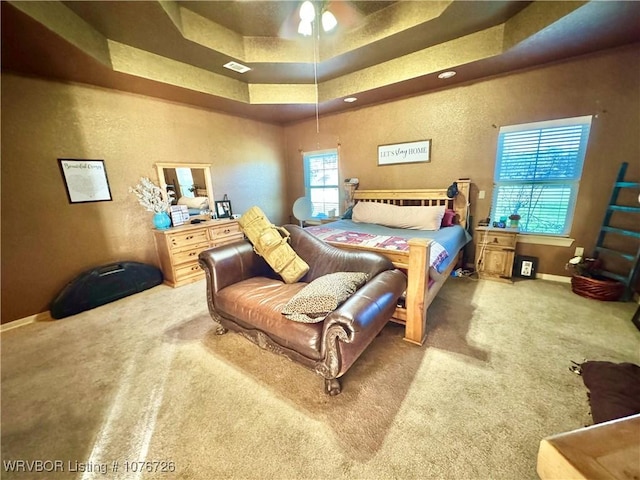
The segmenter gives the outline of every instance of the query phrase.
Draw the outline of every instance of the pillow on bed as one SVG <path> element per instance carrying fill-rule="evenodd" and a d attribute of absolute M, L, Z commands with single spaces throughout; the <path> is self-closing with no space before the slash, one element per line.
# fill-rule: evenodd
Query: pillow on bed
<path fill-rule="evenodd" d="M 350 220 L 352 219 L 353 211 L 353 205 L 346 210 L 342 216 L 342 219 L 346 219 Z"/>
<path fill-rule="evenodd" d="M 208 202 L 208 197 L 187 197 L 183 196 L 178 199 L 178 205 L 185 205 L 189 208 L 200 209 L 206 209 L 209 207 Z"/>
<path fill-rule="evenodd" d="M 441 223 L 441 227 L 447 227 L 455 225 L 456 212 L 454 210 L 450 209 L 445 209 L 443 217 Z"/>
<path fill-rule="evenodd" d="M 291 320 L 304 323 L 315 323 L 320 322 L 331 312 L 350 297 L 356 290 L 366 282 L 369 274 L 358 272 L 336 272 L 319 277 L 311 282 L 291 298 L 282 310 L 282 314 Z"/>
<path fill-rule="evenodd" d="M 383 225 L 391 227 L 422 230 L 439 230 L 445 211 L 445 206 L 399 206 L 374 202 L 358 202 L 354 207 L 352 221 L 360 223 L 371 223 Z"/>

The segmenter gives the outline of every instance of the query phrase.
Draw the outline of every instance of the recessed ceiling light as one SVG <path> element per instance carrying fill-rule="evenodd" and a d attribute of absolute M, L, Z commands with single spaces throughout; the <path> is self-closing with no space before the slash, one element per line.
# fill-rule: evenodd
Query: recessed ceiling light
<path fill-rule="evenodd" d="M 440 73 L 438 76 L 439 79 L 447 79 L 452 77 L 456 75 L 457 72 L 453 71 L 447 71 Z"/>
<path fill-rule="evenodd" d="M 357 99 L 356 97 L 346 97 L 348 98 L 344 98 L 344 102 L 351 103 L 352 103 L 358 100 Z"/>
<path fill-rule="evenodd" d="M 251 68 L 233 61 L 231 61 L 222 66 L 224 66 L 224 67 L 237 72 L 240 73 L 244 73 L 251 70 Z"/>

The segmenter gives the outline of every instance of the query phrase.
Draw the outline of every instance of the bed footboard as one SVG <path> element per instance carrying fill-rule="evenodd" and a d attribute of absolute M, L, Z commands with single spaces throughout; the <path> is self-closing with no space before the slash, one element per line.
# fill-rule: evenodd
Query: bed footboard
<path fill-rule="evenodd" d="M 407 272 L 408 280 L 405 305 L 406 307 L 405 330 L 405 340 L 419 345 L 423 345 L 426 335 L 426 314 L 428 305 L 426 302 L 429 286 L 429 272 L 428 267 L 430 255 L 431 242 L 423 239 L 412 239 L 408 241 L 409 247 L 409 259 Z"/>
<path fill-rule="evenodd" d="M 419 345 L 423 345 L 426 334 L 426 315 L 428 307 L 437 290 L 433 292 L 434 287 L 439 290 L 442 281 L 433 285 L 430 290 L 429 285 L 429 271 L 427 266 L 430 255 L 431 240 L 415 238 L 408 241 L 409 251 L 400 252 L 387 250 L 379 248 L 367 248 L 356 245 L 352 245 L 335 242 L 327 242 L 337 247 L 346 250 L 374 251 L 383 255 L 390 259 L 395 267 L 406 272 L 408 280 L 404 307 L 398 306 L 392 317 L 392 321 L 405 325 L 405 341 Z"/>

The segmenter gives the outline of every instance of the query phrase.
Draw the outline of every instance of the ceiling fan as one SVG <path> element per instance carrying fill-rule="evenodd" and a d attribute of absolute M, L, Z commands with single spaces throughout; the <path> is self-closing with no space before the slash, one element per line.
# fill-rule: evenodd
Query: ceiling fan
<path fill-rule="evenodd" d="M 327 34 L 335 31 L 336 27 L 345 28 L 350 28 L 358 23 L 365 16 L 350 1 L 312 0 L 301 0 L 299 4 L 288 16 L 281 27 L 279 36 L 282 38 L 295 39 L 301 36 L 306 37 L 311 36 L 315 29 Z"/>

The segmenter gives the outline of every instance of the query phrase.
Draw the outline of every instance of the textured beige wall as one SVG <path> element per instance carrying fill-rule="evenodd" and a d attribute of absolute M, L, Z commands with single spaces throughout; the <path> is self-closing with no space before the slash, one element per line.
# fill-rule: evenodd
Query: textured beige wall
<path fill-rule="evenodd" d="M 318 135 L 315 120 L 282 127 L 119 92 L 2 74 L 2 323 L 47 310 L 50 301 L 65 284 L 86 269 L 121 259 L 157 263 L 151 230 L 151 214 L 143 210 L 127 190 L 142 174 L 155 179 L 155 162 L 210 162 L 216 199 L 228 194 L 237 213 L 258 202 L 275 224 L 290 221 L 292 204 L 303 192 L 301 151 L 340 147 L 342 178 L 358 176 L 363 188 L 424 188 L 445 186 L 459 176 L 471 177 L 474 223 L 489 212 L 498 126 L 580 115 L 599 114 L 594 120 L 572 233 L 577 242 L 569 248 L 519 245 L 518 253 L 540 257 L 539 272 L 565 275 L 564 266 L 577 244 L 592 250 L 620 161 L 630 162 L 629 177 L 640 179 L 640 51 L 637 45 L 554 65 L 322 118 Z M 66 158 L 104 159 L 114 201 L 69 205 L 56 158 Z M 377 167 L 377 145 L 432 138 L 432 163 Z M 485 200 L 477 199 L 479 189 L 488 192 Z"/>
<path fill-rule="evenodd" d="M 490 211 L 498 126 L 585 115 L 597 115 L 593 122 L 571 237 L 577 240 L 570 248 L 519 244 L 518 254 L 539 256 L 539 272 L 567 276 L 564 265 L 573 254 L 575 246 L 584 246 L 588 254 L 593 248 L 620 162 L 629 161 L 629 178 L 640 179 L 640 49 L 635 46 L 614 50 L 557 64 L 339 114 L 320 118 L 320 134 L 316 133 L 316 120 L 288 126 L 285 132 L 289 182 L 287 203 L 290 213 L 294 200 L 303 194 L 303 175 L 300 151 L 340 147 L 340 168 L 342 178 L 359 177 L 361 189 L 390 188 L 427 188 L 447 186 L 458 177 L 470 177 L 472 182 L 471 209 L 475 224 Z M 431 163 L 377 167 L 377 145 L 411 141 L 432 138 Z M 478 190 L 486 190 L 486 199 L 478 200 Z"/>
<path fill-rule="evenodd" d="M 158 181 L 154 165 L 158 162 L 212 163 L 212 178 L 216 200 L 228 193 L 234 210 L 240 212 L 257 202 L 278 223 L 285 208 L 281 193 L 285 188 L 283 128 L 263 123 L 124 93 L 86 86 L 65 84 L 2 74 L 2 192 L 2 323 L 47 310 L 50 302 L 64 285 L 86 269 L 116 261 L 131 260 L 157 264 L 150 213 L 144 210 L 128 190 L 143 175 Z M 69 205 L 57 158 L 104 159 L 113 201 Z"/>

